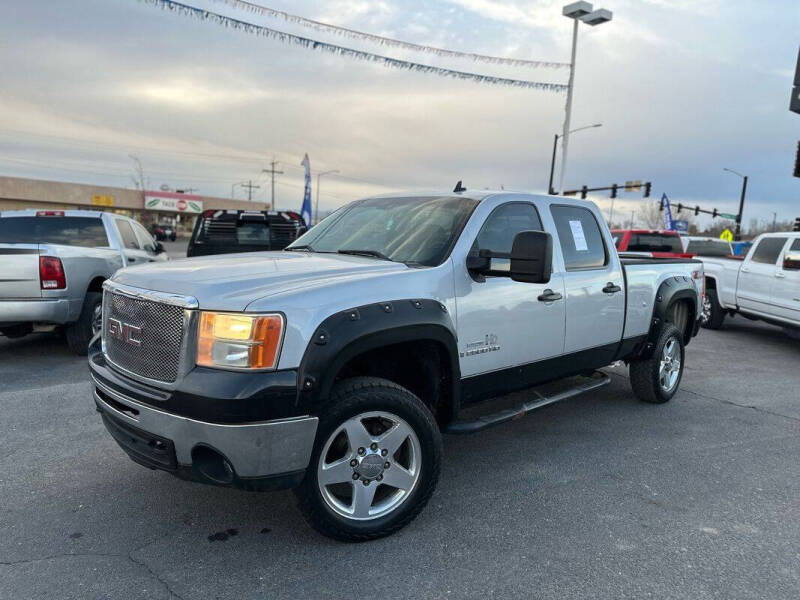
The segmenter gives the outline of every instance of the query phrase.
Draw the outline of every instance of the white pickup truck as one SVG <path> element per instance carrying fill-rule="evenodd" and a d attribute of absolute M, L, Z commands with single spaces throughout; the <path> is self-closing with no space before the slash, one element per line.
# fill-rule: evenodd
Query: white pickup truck
<path fill-rule="evenodd" d="M 800 233 L 783 232 L 763 234 L 757 237 L 744 260 L 729 258 L 701 257 L 705 268 L 706 282 L 706 293 L 702 321 L 704 328 L 719 329 L 722 325 L 726 315 L 741 315 L 747 318 L 762 320 L 790 330 L 800 330 Z"/>
<path fill-rule="evenodd" d="M 78 210 L 18 210 L 0 212 L 0 334 L 12 338 L 21 337 L 35 331 L 49 331 L 62 326 L 70 349 L 77 354 L 86 355 L 90 339 L 100 330 L 101 318 L 102 283 L 119 268 L 168 259 L 162 247 L 138 222 L 123 216 L 98 211 Z"/>
<path fill-rule="evenodd" d="M 89 360 L 96 406 L 108 431 L 135 462 L 194 481 L 250 489 L 296 488 L 300 508 L 312 526 L 327 536 L 356 542 L 388 535 L 411 521 L 430 498 L 439 475 L 442 453 L 441 433 L 472 433 L 610 382 L 608 375 L 594 371 L 619 360 L 629 363 L 633 391 L 642 401 L 666 403 L 677 391 L 685 363 L 684 347 L 698 331 L 702 289 L 702 263 L 687 259 L 619 258 L 602 215 L 592 202 L 514 192 L 456 192 L 368 198 L 339 209 L 282 251 L 212 256 L 120 270 L 104 287 L 102 337 L 91 344 Z M 521 396 L 507 394 L 547 383 Z"/>

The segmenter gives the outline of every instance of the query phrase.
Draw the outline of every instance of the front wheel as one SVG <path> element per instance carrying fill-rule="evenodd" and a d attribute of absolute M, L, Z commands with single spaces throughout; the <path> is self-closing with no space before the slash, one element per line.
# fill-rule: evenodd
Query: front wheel
<path fill-rule="evenodd" d="M 655 345 L 652 356 L 647 359 L 631 362 L 629 370 L 631 386 L 635 394 L 640 400 L 651 403 L 663 403 L 669 401 L 677 391 L 681 380 L 684 367 L 685 355 L 682 332 L 675 326 L 668 323 L 663 329 Z"/>
<path fill-rule="evenodd" d="M 98 292 L 87 292 L 80 315 L 77 321 L 67 326 L 66 331 L 66 341 L 71 351 L 79 355 L 86 355 L 88 352 L 88 346 L 91 339 L 102 329 L 102 294 Z"/>
<path fill-rule="evenodd" d="M 339 382 L 332 391 L 330 408 L 321 418 L 312 455 L 305 479 L 295 491 L 301 511 L 311 526 L 325 536 L 348 542 L 366 541 L 390 535 L 406 525 L 418 515 L 433 493 L 439 476 L 442 451 L 441 435 L 432 414 L 414 394 L 392 382 L 377 378 L 359 377 Z"/>

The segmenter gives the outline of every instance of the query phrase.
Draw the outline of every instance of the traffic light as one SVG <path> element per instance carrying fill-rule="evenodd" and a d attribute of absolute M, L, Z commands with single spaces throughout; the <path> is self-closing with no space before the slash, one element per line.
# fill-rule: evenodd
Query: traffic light
<path fill-rule="evenodd" d="M 714 218 L 718 217 L 717 216 L 717 209 L 713 209 L 712 216 Z"/>
<path fill-rule="evenodd" d="M 698 206 L 695 207 L 695 213 L 694 211 L 695 216 L 699 215 L 700 207 Z"/>
<path fill-rule="evenodd" d="M 794 223 L 793 230 L 795 232 L 800 232 L 800 217 L 799 217 L 797 218 L 796 218 Z"/>
<path fill-rule="evenodd" d="M 585 184 L 584 186 L 582 186 L 581 194 L 581 198 L 586 200 L 588 188 Z"/>
<path fill-rule="evenodd" d="M 651 182 L 646 182 L 644 186 L 644 193 L 643 197 L 646 198 L 650 197 L 651 189 Z"/>
<path fill-rule="evenodd" d="M 612 199 L 617 197 L 618 184 L 613 184 L 611 188 L 611 196 L 610 196 Z"/>
<path fill-rule="evenodd" d="M 677 213 L 680 214 L 683 208 L 683 207 L 682 203 L 678 203 L 677 208 Z"/>
<path fill-rule="evenodd" d="M 800 142 L 798 142 L 798 145 L 795 159 L 793 177 L 800 177 Z"/>

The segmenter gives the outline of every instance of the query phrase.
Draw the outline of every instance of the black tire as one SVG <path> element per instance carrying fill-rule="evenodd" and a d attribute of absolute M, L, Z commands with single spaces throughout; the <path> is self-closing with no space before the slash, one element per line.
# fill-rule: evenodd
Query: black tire
<path fill-rule="evenodd" d="M 641 401 L 658 404 L 667 402 L 674 396 L 678 389 L 681 381 L 685 363 L 685 353 L 682 332 L 672 324 L 667 323 L 663 328 L 655 345 L 652 356 L 647 359 L 631 362 L 629 368 L 630 382 L 634 393 Z M 661 371 L 661 363 L 665 348 L 671 342 L 676 344 L 680 362 L 677 368 L 677 378 L 671 386 L 666 390 L 662 384 Z"/>
<path fill-rule="evenodd" d="M 300 510 L 309 524 L 322 535 L 345 542 L 361 542 L 380 538 L 392 534 L 412 521 L 425 506 L 433 493 L 439 477 L 442 453 L 442 440 L 436 421 L 428 408 L 410 391 L 387 380 L 370 377 L 357 377 L 339 382 L 333 389 L 328 407 L 320 418 L 314 447 L 305 478 L 295 492 Z M 421 451 L 419 476 L 412 490 L 399 506 L 386 515 L 360 521 L 337 514 L 324 499 L 318 483 L 318 471 L 321 453 L 329 438 L 349 419 L 374 410 L 393 414 L 402 419 L 409 425 L 418 439 Z M 369 485 L 377 484 L 375 479 Z"/>
<path fill-rule="evenodd" d="M 716 330 L 721 328 L 726 315 L 725 310 L 720 306 L 717 295 L 717 289 L 711 288 L 706 290 L 706 296 L 701 319 L 701 325 L 703 328 Z"/>
<path fill-rule="evenodd" d="M 94 335 L 93 323 L 96 307 L 102 306 L 102 294 L 98 292 L 87 292 L 84 301 L 81 313 L 77 321 L 68 325 L 65 330 L 66 339 L 69 349 L 74 353 L 80 355 L 86 355 L 88 351 L 88 345 Z"/>

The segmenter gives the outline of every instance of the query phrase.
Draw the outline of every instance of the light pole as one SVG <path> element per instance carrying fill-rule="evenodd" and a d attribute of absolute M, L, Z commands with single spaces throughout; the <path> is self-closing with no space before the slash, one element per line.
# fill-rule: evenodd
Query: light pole
<path fill-rule="evenodd" d="M 734 235 L 734 241 L 741 241 L 741 223 L 743 215 L 743 210 L 748 180 L 748 176 L 742 174 L 734 170 L 723 167 L 723 171 L 726 171 L 741 177 L 743 181 L 742 185 L 739 208 L 736 219 L 736 223 Z"/>
<path fill-rule="evenodd" d="M 341 172 L 338 170 L 329 170 L 317 174 L 317 180 L 316 193 L 314 215 L 317 224 L 319 221 L 318 208 L 319 198 L 320 182 L 320 178 L 325 175 L 339 173 Z"/>
<path fill-rule="evenodd" d="M 551 162 L 548 190 L 550 195 L 554 195 L 555 191 L 553 188 L 554 164 L 555 163 L 557 143 L 562 134 L 555 134 Z M 595 124 L 577 128 L 570 131 L 569 133 L 574 133 L 585 129 L 601 127 L 601 123 Z"/>
<path fill-rule="evenodd" d="M 579 20 L 591 26 L 599 25 L 612 20 L 612 12 L 605 9 L 594 10 L 591 3 L 583 1 L 578 1 L 563 7 L 562 14 L 567 17 L 573 19 L 573 32 L 571 53 L 570 70 L 565 111 L 565 117 L 562 136 L 562 161 L 559 186 L 559 193 L 563 192 L 564 181 L 566 172 L 572 101 L 574 84 L 578 27 Z"/>

